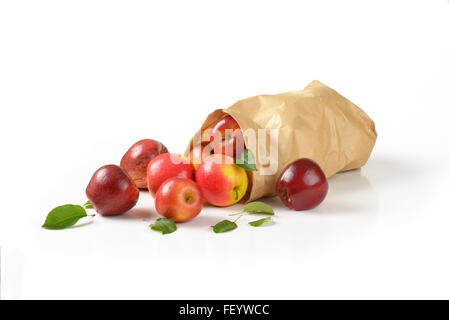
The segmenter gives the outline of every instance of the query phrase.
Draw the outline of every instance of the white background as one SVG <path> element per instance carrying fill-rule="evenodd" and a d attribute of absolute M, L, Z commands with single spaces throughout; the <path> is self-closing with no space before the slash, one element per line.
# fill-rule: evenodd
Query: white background
<path fill-rule="evenodd" d="M 449 1 L 154 1 L 15 1 L 0 1 L 1 208 L 0 212 L 1 298 L 231 298 L 235 299 L 322 298 L 449 298 L 449 217 L 448 202 L 449 154 Z M 251 218 L 241 218 L 239 229 L 227 234 L 214 234 L 208 227 L 242 207 L 207 208 L 195 219 L 179 226 L 179 231 L 165 237 L 147 227 L 157 217 L 149 193 L 142 193 L 137 207 L 124 216 L 109 218 L 97 216 L 92 224 L 59 232 L 40 229 L 47 213 L 58 204 L 85 202 L 84 190 L 93 172 L 103 164 L 117 163 L 131 144 L 142 138 L 160 139 L 172 152 L 183 152 L 188 140 L 209 112 L 248 96 L 301 89 L 314 79 L 324 82 L 364 109 L 376 122 L 379 138 L 368 164 L 360 170 L 331 177 L 329 195 L 319 208 L 306 212 L 286 211 L 277 198 L 266 199 L 277 211 L 275 226 L 252 229 L 246 222 Z"/>

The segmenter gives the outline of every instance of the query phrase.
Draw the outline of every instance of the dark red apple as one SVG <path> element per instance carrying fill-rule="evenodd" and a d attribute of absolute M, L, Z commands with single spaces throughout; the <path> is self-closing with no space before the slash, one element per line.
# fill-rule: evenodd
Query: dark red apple
<path fill-rule="evenodd" d="M 152 159 L 161 154 L 168 152 L 167 148 L 161 143 L 155 140 L 149 139 L 144 139 L 137 142 L 131 146 L 129 150 L 125 153 L 121 160 L 120 165 L 130 176 L 135 183 L 138 188 L 145 189 L 147 188 L 147 176 L 146 172 L 148 164 Z"/>
<path fill-rule="evenodd" d="M 283 171 L 279 177 L 277 182 L 276 191 L 278 195 L 286 206 L 294 210 L 305 210 L 313 208 L 320 204 L 324 199 L 328 190 L 328 183 L 324 173 L 317 163 L 310 159 L 304 158 L 290 163 Z"/>
<path fill-rule="evenodd" d="M 177 222 L 183 222 L 192 219 L 198 215 L 202 208 L 204 200 L 199 186 L 192 180 L 185 178 L 171 178 L 162 183 L 156 194 L 155 201 L 155 207 L 157 212 L 163 216 Z"/>
<path fill-rule="evenodd" d="M 170 178 L 176 177 L 181 178 L 187 178 L 193 180 L 194 172 L 194 168 L 193 164 L 189 162 L 186 158 L 177 154 L 165 153 L 156 157 L 148 163 L 147 171 L 147 175 L 148 189 L 151 195 L 154 197 L 160 185 L 166 180 Z"/>
<path fill-rule="evenodd" d="M 139 190 L 135 184 L 124 170 L 120 167 L 116 165 L 105 165 L 97 170 L 92 177 L 86 189 L 86 195 L 98 213 L 105 216 L 122 214 L 132 208 L 136 204 L 139 197 Z"/>
<path fill-rule="evenodd" d="M 210 134 L 210 141 L 215 154 L 222 154 L 227 155 L 231 157 L 239 157 L 241 153 L 244 149 L 244 141 L 243 134 L 238 124 L 232 117 L 228 115 L 218 121 L 212 128 Z"/>

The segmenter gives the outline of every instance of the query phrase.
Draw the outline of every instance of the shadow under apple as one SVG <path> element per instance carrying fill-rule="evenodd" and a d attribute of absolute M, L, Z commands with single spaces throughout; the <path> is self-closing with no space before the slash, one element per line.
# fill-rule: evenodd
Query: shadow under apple
<path fill-rule="evenodd" d="M 154 211 L 149 209 L 139 208 L 134 208 L 121 215 L 108 217 L 108 218 L 127 219 L 141 219 L 139 220 L 148 219 L 153 219 L 159 217 L 159 215 Z"/>

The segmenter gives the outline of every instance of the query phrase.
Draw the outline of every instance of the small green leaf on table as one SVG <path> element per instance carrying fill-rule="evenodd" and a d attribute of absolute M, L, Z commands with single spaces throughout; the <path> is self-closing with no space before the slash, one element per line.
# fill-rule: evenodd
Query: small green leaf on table
<path fill-rule="evenodd" d="M 257 227 L 261 226 L 266 223 L 266 222 L 271 221 L 271 217 L 268 217 L 264 218 L 257 220 L 249 222 L 248 224 L 252 226 Z"/>
<path fill-rule="evenodd" d="M 216 225 L 212 226 L 214 232 L 217 233 L 222 233 L 227 232 L 233 230 L 237 228 L 237 224 L 235 222 L 227 220 L 225 220 L 218 222 Z"/>
<path fill-rule="evenodd" d="M 234 158 L 234 163 L 238 166 L 246 170 L 251 171 L 257 171 L 256 163 L 255 158 L 253 154 L 249 149 L 245 149 L 238 158 Z"/>
<path fill-rule="evenodd" d="M 155 222 L 154 224 L 150 224 L 150 228 L 153 230 L 162 232 L 162 234 L 168 234 L 173 232 L 177 230 L 177 228 L 176 224 L 173 220 L 166 218 L 158 218 Z"/>
<path fill-rule="evenodd" d="M 274 211 L 272 207 L 271 206 L 260 201 L 256 201 L 248 203 L 244 206 L 243 211 L 248 213 L 261 214 L 274 215 Z"/>
<path fill-rule="evenodd" d="M 62 229 L 70 227 L 77 223 L 79 219 L 87 216 L 85 209 L 79 205 L 66 204 L 66 205 L 59 206 L 55 208 L 49 212 L 45 221 L 42 227 L 48 229 Z"/>

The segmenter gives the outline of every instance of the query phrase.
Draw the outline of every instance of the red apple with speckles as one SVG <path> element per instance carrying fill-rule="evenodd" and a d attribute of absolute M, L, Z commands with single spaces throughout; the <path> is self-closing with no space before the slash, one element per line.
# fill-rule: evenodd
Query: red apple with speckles
<path fill-rule="evenodd" d="M 243 134 L 238 124 L 232 117 L 228 115 L 218 121 L 212 128 L 210 134 L 210 141 L 215 154 L 223 154 L 227 155 L 231 157 L 239 157 L 244 149 L 244 141 Z"/>
<path fill-rule="evenodd" d="M 206 142 L 201 143 L 203 144 L 198 145 L 193 148 L 192 149 L 189 154 L 189 159 L 192 164 L 193 164 L 195 169 L 197 169 L 198 165 L 202 163 L 204 159 L 205 159 L 213 153 L 213 152 L 212 148 L 210 144 Z"/>
<path fill-rule="evenodd" d="M 124 170 L 120 167 L 116 165 L 106 165 L 97 170 L 92 177 L 86 189 L 86 195 L 97 212 L 104 216 L 121 214 L 134 207 L 138 200 L 139 196 L 139 190 L 135 184 Z"/>
<path fill-rule="evenodd" d="M 185 178 L 171 178 L 162 183 L 156 194 L 155 201 L 155 206 L 156 210 L 159 214 L 176 222 L 182 222 L 190 220 L 197 216 L 201 211 L 204 201 L 202 193 L 199 186 L 192 180 Z"/>
<path fill-rule="evenodd" d="M 147 189 L 147 168 L 148 164 L 152 159 L 161 154 L 168 152 L 167 148 L 161 143 L 155 140 L 151 139 L 144 139 L 137 142 L 131 146 L 129 150 L 125 153 L 121 160 L 120 165 L 129 175 L 139 189 Z"/>
<path fill-rule="evenodd" d="M 314 208 L 322 202 L 326 196 L 328 189 L 328 183 L 325 174 L 316 162 L 310 159 L 304 158 L 290 163 L 283 171 L 279 177 L 277 182 L 276 191 L 278 195 L 286 206 L 294 210 L 306 210 Z"/>
<path fill-rule="evenodd" d="M 205 159 L 203 163 L 198 166 L 195 177 L 197 182 L 200 187 L 204 197 L 210 204 L 217 206 L 228 206 L 238 202 L 242 199 L 246 192 L 248 187 L 248 178 L 244 169 L 235 165 L 232 158 L 221 154 L 215 154 Z"/>
<path fill-rule="evenodd" d="M 164 153 L 156 157 L 150 161 L 147 167 L 147 177 L 148 189 L 151 195 L 154 197 L 160 185 L 168 179 L 173 177 L 184 178 L 194 180 L 194 167 L 192 163 L 187 159 L 181 155 L 177 154 L 168 153 Z"/>

